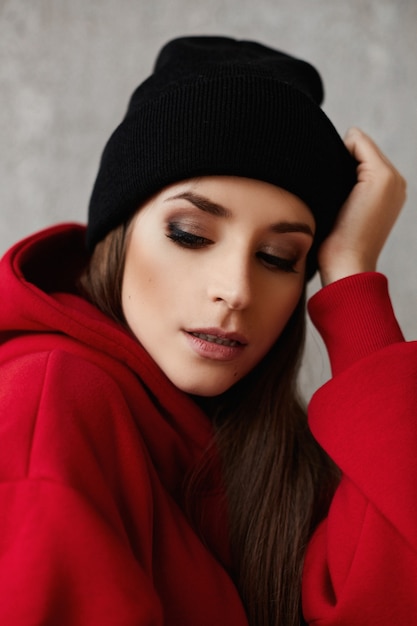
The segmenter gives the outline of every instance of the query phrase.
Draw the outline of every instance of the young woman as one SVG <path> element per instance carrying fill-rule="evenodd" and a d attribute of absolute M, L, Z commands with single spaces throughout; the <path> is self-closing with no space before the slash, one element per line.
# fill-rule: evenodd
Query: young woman
<path fill-rule="evenodd" d="M 321 109 L 321 79 L 311 65 L 259 44 L 223 38 L 197 37 L 172 40 L 160 53 L 153 74 L 133 94 L 126 116 L 106 145 L 91 200 L 88 227 L 60 225 L 24 240 L 7 253 L 1 262 L 0 357 L 0 623 L 5 625 L 116 626 L 292 626 L 297 624 L 367 626 L 412 623 L 417 612 L 417 562 L 415 376 L 417 372 L 417 346 L 405 343 L 392 311 L 385 278 L 375 271 L 378 256 L 405 199 L 405 182 L 367 135 L 353 128 L 343 142 Z M 297 394 L 297 371 L 304 338 L 306 283 L 319 267 L 324 288 L 310 300 L 310 313 L 329 350 L 334 377 L 315 394 L 309 408 L 309 424 Z"/>

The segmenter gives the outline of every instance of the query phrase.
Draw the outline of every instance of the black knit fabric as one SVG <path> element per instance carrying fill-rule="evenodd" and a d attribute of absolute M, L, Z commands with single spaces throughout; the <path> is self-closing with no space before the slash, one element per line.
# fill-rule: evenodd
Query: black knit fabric
<path fill-rule="evenodd" d="M 258 179 L 284 188 L 300 197 L 312 209 L 317 225 L 317 233 L 309 261 L 308 278 L 314 274 L 316 267 L 315 255 L 317 247 L 330 230 L 340 207 L 356 181 L 356 164 L 334 127 L 320 107 L 324 95 L 320 75 L 310 64 L 256 43 L 220 37 L 187 37 L 171 41 L 160 52 L 152 75 L 133 92 L 125 118 L 110 138 L 105 148 L 90 202 L 87 243 L 90 250 L 112 229 L 130 217 L 147 198 L 169 184 L 195 176 L 210 175 L 232 175 Z"/>

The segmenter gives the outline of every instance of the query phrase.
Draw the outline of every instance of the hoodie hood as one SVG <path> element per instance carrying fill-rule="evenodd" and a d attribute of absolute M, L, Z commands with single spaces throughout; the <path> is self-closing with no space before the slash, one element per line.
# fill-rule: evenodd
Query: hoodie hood
<path fill-rule="evenodd" d="M 0 340 L 4 341 L 8 334 L 31 331 L 72 333 L 68 325 L 69 320 L 65 305 L 61 306 L 54 293 L 76 294 L 75 282 L 77 276 L 88 259 L 83 244 L 83 227 L 75 225 L 60 225 L 35 234 L 14 245 L 4 256 L 0 264 L 0 288 L 3 302 L 0 312 Z M 76 320 L 79 314 L 75 314 Z"/>

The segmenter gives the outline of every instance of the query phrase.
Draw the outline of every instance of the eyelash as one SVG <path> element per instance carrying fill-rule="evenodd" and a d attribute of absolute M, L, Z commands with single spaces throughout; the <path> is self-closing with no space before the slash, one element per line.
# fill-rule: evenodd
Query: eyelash
<path fill-rule="evenodd" d="M 179 228 L 175 224 L 169 223 L 168 228 L 169 232 L 166 236 L 176 244 L 189 249 L 199 249 L 212 244 L 212 241 L 204 237 L 190 233 Z M 280 270 L 287 273 L 296 273 L 295 266 L 297 259 L 295 258 L 287 259 L 269 254 L 265 252 L 258 252 L 256 255 L 264 264 L 268 268 L 272 270 Z"/>
<path fill-rule="evenodd" d="M 169 223 L 168 226 L 169 234 L 168 232 L 167 237 L 175 243 L 187 248 L 196 249 L 203 247 L 206 245 L 211 245 L 211 241 L 204 237 L 196 235 L 186 231 L 179 229 L 174 223 Z"/>
<path fill-rule="evenodd" d="M 264 264 L 268 267 L 273 270 L 280 270 L 287 273 L 296 273 L 295 266 L 297 259 L 295 258 L 286 259 L 286 258 L 279 257 L 262 252 L 258 252 L 257 257 L 262 260 Z"/>

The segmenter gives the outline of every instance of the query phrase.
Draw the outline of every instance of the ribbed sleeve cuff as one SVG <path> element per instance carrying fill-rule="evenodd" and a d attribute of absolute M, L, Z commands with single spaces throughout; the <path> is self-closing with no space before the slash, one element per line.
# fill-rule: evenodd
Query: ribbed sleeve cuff
<path fill-rule="evenodd" d="M 342 279 L 331 284 L 322 289 L 309 300 L 308 309 L 312 321 L 321 335 L 328 351 L 332 372 L 335 376 L 358 360 L 393 343 L 402 342 L 404 338 L 394 314 L 388 291 L 388 283 L 385 276 L 376 272 L 367 272 Z"/>

